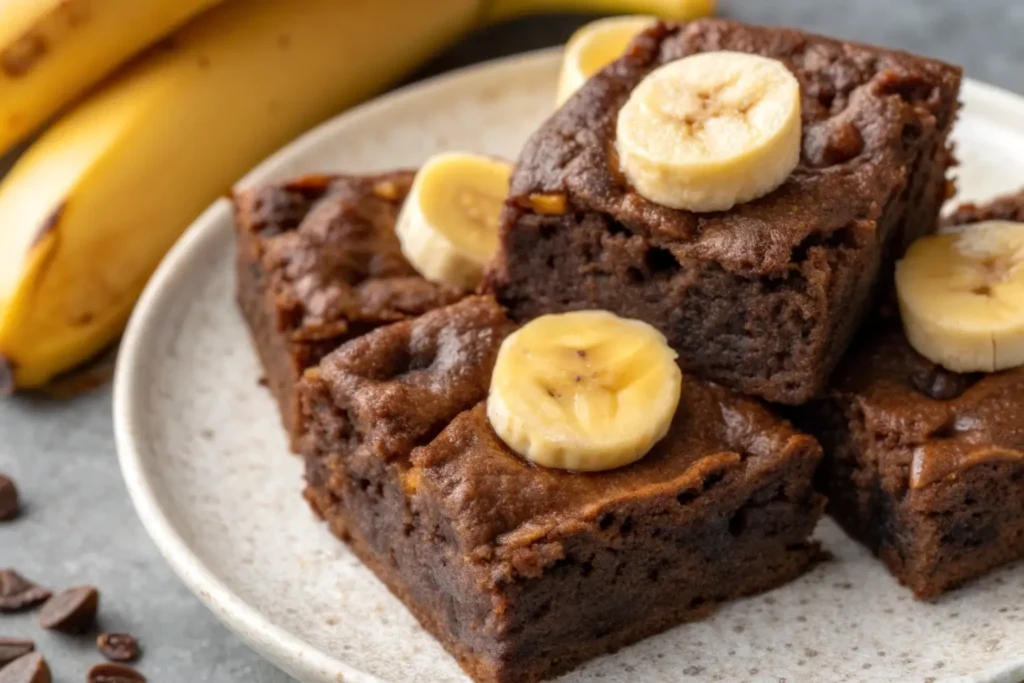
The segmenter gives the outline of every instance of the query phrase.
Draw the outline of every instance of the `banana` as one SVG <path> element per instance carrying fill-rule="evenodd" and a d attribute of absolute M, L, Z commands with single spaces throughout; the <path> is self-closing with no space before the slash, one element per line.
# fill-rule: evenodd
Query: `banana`
<path fill-rule="evenodd" d="M 171 244 L 197 215 L 260 159 L 308 127 L 388 86 L 480 23 L 520 14 L 561 9 L 648 12 L 682 19 L 710 3 L 706 0 L 452 0 L 435 4 L 416 0 L 305 0 L 293 3 L 275 0 L 0 0 L 0 62 L 8 73 L 0 78 L 0 149 L 26 133 L 123 58 L 192 15 L 206 10 L 165 41 L 129 62 L 85 96 L 34 143 L 0 185 L 0 392 L 36 387 L 85 360 L 116 339 L 148 277 Z"/>
<path fill-rule="evenodd" d="M 586 12 L 600 14 L 644 14 L 653 15 L 669 20 L 690 20 L 713 14 L 716 8 L 716 0 L 485 0 L 486 4 L 483 14 L 484 20 L 488 22 L 502 21 L 527 15 L 549 12 Z"/>
<path fill-rule="evenodd" d="M 617 123 L 617 147 L 621 169 L 638 193 L 659 205 L 697 212 L 721 211 L 770 193 L 785 181 L 799 161 L 801 146 L 801 106 L 799 82 L 781 62 L 756 55 L 723 51 L 697 54 L 674 61 L 655 69 L 635 89 L 620 111 Z"/>
<path fill-rule="evenodd" d="M 94 354 L 117 337 L 151 272 L 185 227 L 257 161 L 307 128 L 392 82 L 470 28 L 478 10 L 475 0 L 426 3 L 421 0 L 302 0 L 231 0 L 185 26 L 166 47 L 151 52 L 118 75 L 55 124 L 21 158 L 0 186 L 0 364 L 16 387 L 35 387 Z"/>
<path fill-rule="evenodd" d="M 0 153 L 31 132 L 65 105 L 133 54 L 170 32 L 191 17 L 222 0 L 4 0 L 0 4 Z"/>
<path fill-rule="evenodd" d="M 502 204 L 508 192 L 511 165 L 501 161 L 468 153 L 443 153 L 430 158 L 418 172 L 397 221 L 396 230 L 404 256 L 427 279 L 467 289 L 474 289 L 481 279 L 483 268 L 498 246 L 498 221 Z"/>
<path fill-rule="evenodd" d="M 513 450 L 537 465 L 580 471 L 598 471 L 624 466 L 641 458 L 667 433 L 679 403 L 683 376 L 675 361 L 676 355 L 659 332 L 644 322 L 620 318 L 606 311 L 581 311 L 539 317 L 509 336 L 500 347 L 487 402 L 487 416 L 497 435 Z"/>
<path fill-rule="evenodd" d="M 656 19 L 651 16 L 636 15 L 612 17 L 595 21 L 580 28 L 570 39 L 566 45 L 557 90 L 556 105 L 561 105 L 591 76 L 621 55 L 632 40 L 641 32 L 655 23 Z"/>
<path fill-rule="evenodd" d="M 896 268 L 896 287 L 905 331 L 909 342 L 922 356 L 955 372 L 993 372 L 1024 365 L 1024 223 L 990 221 L 967 226 L 962 231 L 923 237 L 914 242 Z"/>

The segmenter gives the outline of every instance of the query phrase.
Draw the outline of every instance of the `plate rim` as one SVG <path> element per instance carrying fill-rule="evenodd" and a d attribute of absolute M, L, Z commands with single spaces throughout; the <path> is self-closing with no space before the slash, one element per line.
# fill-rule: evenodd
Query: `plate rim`
<path fill-rule="evenodd" d="M 223 196 L 212 203 L 183 233 L 158 266 L 143 291 L 123 335 L 113 383 L 114 439 L 121 471 L 131 502 L 146 532 L 177 577 L 225 626 L 256 652 L 287 673 L 302 680 L 325 680 L 325 676 L 357 683 L 388 683 L 309 643 L 278 626 L 235 593 L 204 564 L 180 534 L 159 500 L 136 438 L 143 420 L 137 386 L 147 360 L 147 339 L 161 304 L 173 291 L 178 280 L 187 275 L 189 258 L 202 246 L 217 239 L 222 221 L 231 220 L 231 202 Z M 469 79 L 495 78 L 501 71 L 554 66 L 563 49 L 559 46 L 516 54 L 463 67 L 400 88 L 342 112 L 293 139 L 244 175 L 233 187 L 248 187 L 262 182 L 327 138 L 334 136 L 337 130 L 438 88 L 451 87 Z M 1024 111 L 1024 97 L 1000 87 L 965 77 L 960 98 L 987 109 L 986 117 L 1023 130 L 1019 117 Z M 1010 663 L 1006 670 L 993 673 L 992 682 L 1007 681 L 1024 674 L 1024 660 Z"/>

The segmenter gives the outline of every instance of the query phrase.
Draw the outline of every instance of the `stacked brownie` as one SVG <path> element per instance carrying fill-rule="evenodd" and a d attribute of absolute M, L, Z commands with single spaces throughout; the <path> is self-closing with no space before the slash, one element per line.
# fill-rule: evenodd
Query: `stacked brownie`
<path fill-rule="evenodd" d="M 660 26 L 642 34 L 620 60 L 596 75 L 531 137 L 518 161 L 503 222 L 501 251 L 491 266 L 490 281 L 497 296 L 517 321 L 548 312 L 598 307 L 656 325 L 679 352 L 685 369 L 738 391 L 785 404 L 802 404 L 820 391 L 891 272 L 894 260 L 913 239 L 934 230 L 947 191 L 946 172 L 952 161 L 947 140 L 957 112 L 960 69 L 907 54 L 835 41 L 793 30 L 751 27 L 728 21 L 708 20 L 673 26 Z M 637 85 L 655 68 L 688 55 L 715 50 L 745 51 L 782 61 L 801 82 L 803 142 L 801 163 L 782 186 L 766 196 L 722 212 L 698 214 L 659 206 L 638 194 L 619 173 L 615 151 L 616 115 Z"/>
<path fill-rule="evenodd" d="M 829 500 L 829 512 L 851 535 L 870 547 L 918 598 L 933 598 L 1001 565 L 1024 558 L 1024 366 L 996 373 L 956 374 L 922 357 L 910 346 L 895 315 L 887 311 L 866 328 L 833 377 L 825 397 L 803 407 L 797 421 L 820 440 L 827 454 L 816 479 Z M 948 227 L 992 220 L 1024 221 L 1024 191 L 982 205 L 964 204 L 943 220 Z"/>
<path fill-rule="evenodd" d="M 830 384 L 828 378 L 891 280 L 894 263 L 912 240 L 936 229 L 952 160 L 947 138 L 956 116 L 960 71 L 940 62 L 791 31 L 710 20 L 650 29 L 619 60 L 589 81 L 528 142 L 518 162 L 502 218 L 501 245 L 477 296 L 426 281 L 402 257 L 393 226 L 413 174 L 306 178 L 238 195 L 239 299 L 293 442 L 305 455 L 308 502 L 478 682 L 537 681 L 682 622 L 706 617 L 718 602 L 776 587 L 805 571 L 819 555 L 811 536 L 825 502 L 814 486 L 822 448 L 761 401 L 801 406 L 792 412 L 827 446 L 818 482 L 844 527 L 879 551 L 901 579 L 927 597 L 1020 553 L 1024 530 L 1020 405 L 1024 374 L 961 378 L 923 364 L 898 333 L 871 326 Z M 531 465 L 504 444 L 487 421 L 486 402 L 498 348 L 517 327 L 542 314 L 600 308 L 656 326 L 679 353 L 685 376 L 678 410 L 666 437 L 638 462 L 606 472 L 579 473 Z M 640 81 L 655 68 L 687 55 L 723 50 L 751 53 L 782 61 L 800 82 L 804 130 L 800 165 L 777 191 L 724 212 L 697 214 L 652 204 L 634 191 L 618 171 L 614 141 L 616 113 Z"/>

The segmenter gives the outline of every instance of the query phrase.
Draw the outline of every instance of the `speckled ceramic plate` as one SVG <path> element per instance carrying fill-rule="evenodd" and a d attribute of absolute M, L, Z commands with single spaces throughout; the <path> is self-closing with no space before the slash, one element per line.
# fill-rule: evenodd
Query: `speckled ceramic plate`
<path fill-rule="evenodd" d="M 266 657 L 300 679 L 319 682 L 355 681 L 426 682 L 466 681 L 456 665 L 360 562 L 315 519 L 301 498 L 301 465 L 289 452 L 270 395 L 256 383 L 261 372 L 233 298 L 231 212 L 224 199 L 203 214 L 171 252 L 148 287 L 124 340 L 116 383 L 115 412 L 117 441 L 126 482 L 145 526 L 177 573 L 220 619 Z M 582 681 L 983 681 L 1017 683 L 1024 675 L 1024 566 L 1003 570 L 934 604 L 918 604 L 865 552 L 826 521 L 818 535 L 836 559 L 788 586 L 765 595 L 728 604 L 707 621 L 678 628 L 581 667 L 564 680 Z M 296 141 L 244 178 L 244 186 L 310 171 L 369 171 L 416 165 L 432 153 L 457 148 L 514 158 L 521 144 L 551 110 L 559 55 L 549 51 L 476 67 L 387 96 L 335 119 Z M 979 84 L 968 84 L 958 137 L 964 195 L 981 198 L 1024 182 L 1024 103 L 1012 95 Z"/>

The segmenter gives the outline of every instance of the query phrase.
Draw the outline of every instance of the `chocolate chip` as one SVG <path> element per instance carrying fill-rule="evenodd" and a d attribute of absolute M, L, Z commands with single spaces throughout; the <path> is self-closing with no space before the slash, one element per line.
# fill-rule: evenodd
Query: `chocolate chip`
<path fill-rule="evenodd" d="M 35 648 L 32 641 L 22 639 L 5 637 L 0 637 L 0 669 L 13 661 L 33 652 Z"/>
<path fill-rule="evenodd" d="M 105 633 L 99 635 L 97 639 L 97 646 L 102 655 L 109 660 L 117 662 L 131 662 L 136 660 L 140 654 L 137 642 L 129 633 Z"/>
<path fill-rule="evenodd" d="M 932 399 L 945 401 L 952 400 L 960 396 L 969 388 L 977 382 L 981 375 L 976 373 L 965 374 L 955 373 L 937 365 L 930 365 L 919 369 L 911 374 L 911 382 L 920 393 Z"/>
<path fill-rule="evenodd" d="M 34 652 L 23 656 L 9 664 L 0 670 L 0 683 L 51 683 L 51 676 L 49 668 L 41 654 Z"/>
<path fill-rule="evenodd" d="M 35 606 L 50 598 L 51 592 L 29 581 L 12 569 L 0 570 L 0 613 L 18 612 Z"/>
<path fill-rule="evenodd" d="M 122 664 L 112 663 L 104 663 L 93 666 L 88 673 L 87 683 L 145 683 L 146 679 L 143 675 L 131 667 Z"/>
<path fill-rule="evenodd" d="M 19 509 L 18 491 L 13 481 L 6 475 L 0 473 L 0 521 L 7 521 L 12 520 L 17 517 Z"/>
<path fill-rule="evenodd" d="M 45 628 L 69 634 L 77 634 L 87 632 L 95 622 L 99 601 L 98 591 L 92 586 L 77 586 L 68 589 L 54 596 L 42 607 L 39 617 L 40 624 Z"/>

